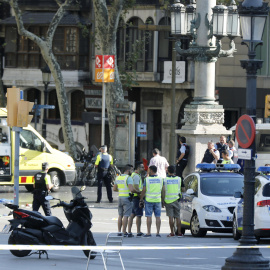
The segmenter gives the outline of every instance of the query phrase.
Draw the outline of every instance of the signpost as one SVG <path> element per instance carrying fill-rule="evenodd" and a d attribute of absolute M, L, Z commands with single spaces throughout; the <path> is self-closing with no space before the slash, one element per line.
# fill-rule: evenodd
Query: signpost
<path fill-rule="evenodd" d="M 106 103 L 105 105 L 106 89 L 106 82 L 114 82 L 114 76 L 115 60 L 115 56 L 113 55 L 96 55 L 95 66 L 95 82 L 102 82 L 102 119 L 101 124 L 102 128 L 101 133 L 101 145 L 105 145 L 105 109 Z"/>
<path fill-rule="evenodd" d="M 254 141 L 256 133 L 256 127 L 254 122 L 252 118 L 248 115 L 242 115 L 237 122 L 236 133 L 237 140 L 241 148 L 249 148 L 252 144 Z"/>

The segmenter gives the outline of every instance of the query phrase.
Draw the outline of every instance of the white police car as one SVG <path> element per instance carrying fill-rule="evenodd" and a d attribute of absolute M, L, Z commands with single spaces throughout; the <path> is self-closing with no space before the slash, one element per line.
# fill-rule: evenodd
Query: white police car
<path fill-rule="evenodd" d="M 254 232 L 258 241 L 262 237 L 270 237 L 270 174 L 270 167 L 259 167 L 258 169 L 259 175 L 255 177 L 255 186 L 254 209 Z M 236 241 L 241 237 L 243 222 L 243 207 L 244 199 L 242 198 L 237 205 L 234 211 L 233 218 L 233 237 Z"/>
<path fill-rule="evenodd" d="M 195 167 L 200 170 L 189 175 L 184 180 L 185 187 L 187 192 L 182 194 L 180 215 L 182 226 L 182 234 L 187 229 L 189 229 L 194 237 L 201 237 L 206 235 L 207 231 L 220 232 L 231 232 L 233 223 L 233 212 L 239 200 L 239 198 L 234 197 L 235 192 L 243 191 L 244 179 L 243 175 L 238 172 L 241 167 L 237 164 L 199 164 Z"/>

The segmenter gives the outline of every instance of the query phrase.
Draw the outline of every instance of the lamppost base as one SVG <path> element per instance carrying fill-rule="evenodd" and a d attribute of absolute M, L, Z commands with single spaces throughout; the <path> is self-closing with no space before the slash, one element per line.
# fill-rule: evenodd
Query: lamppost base
<path fill-rule="evenodd" d="M 250 270 L 248 269 L 257 270 L 270 270 L 269 261 L 263 257 L 258 248 L 237 248 L 233 255 L 225 260 L 225 265 L 220 269 L 225 270 Z"/>

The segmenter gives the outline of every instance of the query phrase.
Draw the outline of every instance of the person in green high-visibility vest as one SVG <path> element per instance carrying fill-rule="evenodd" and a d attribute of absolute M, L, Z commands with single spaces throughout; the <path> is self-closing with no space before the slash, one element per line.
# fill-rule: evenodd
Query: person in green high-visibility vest
<path fill-rule="evenodd" d="M 220 153 L 222 153 L 222 157 L 223 159 L 221 163 L 222 164 L 234 164 L 233 160 L 231 159 L 229 155 L 229 151 L 228 150 L 224 150 Z"/>
<path fill-rule="evenodd" d="M 141 231 L 141 219 L 143 215 L 143 208 L 139 207 L 140 197 L 137 193 L 135 193 L 133 199 L 133 204 L 132 213 L 129 218 L 128 225 L 128 231 L 129 235 L 132 235 L 131 230 L 133 224 L 133 220 L 136 216 L 137 236 L 137 237 L 141 237 L 144 235 Z M 141 174 L 144 170 L 144 166 L 143 163 L 138 161 L 135 165 L 135 170 L 132 174 L 131 176 L 133 179 L 133 184 L 136 189 L 142 191 L 143 187 L 143 183 L 142 179 Z"/>
<path fill-rule="evenodd" d="M 133 185 L 133 179 L 132 179 L 131 175 L 133 171 L 133 166 L 127 164 L 124 168 L 124 173 L 116 178 L 115 183 L 113 187 L 113 191 L 119 192 L 118 205 L 118 232 L 121 233 L 121 229 L 122 227 L 122 232 L 124 235 L 124 237 L 132 237 L 132 234 L 130 235 L 129 236 L 126 230 L 128 222 L 128 219 L 132 212 L 132 205 L 133 207 L 131 193 L 135 193 L 140 194 L 140 190 L 137 190 Z"/>
<path fill-rule="evenodd" d="M 145 180 L 143 185 L 143 189 L 140 198 L 140 202 L 143 202 L 144 195 L 145 197 L 145 215 L 147 219 L 147 233 L 143 237 L 147 238 L 152 236 L 151 235 L 152 215 L 154 211 L 154 213 L 156 220 L 156 228 L 157 230 L 156 237 L 161 237 L 160 233 L 161 220 L 160 215 L 161 217 L 161 194 L 163 183 L 163 178 L 159 177 L 157 174 L 157 166 L 153 165 L 149 167 L 149 177 L 145 178 Z"/>
<path fill-rule="evenodd" d="M 184 188 L 181 178 L 177 176 L 175 176 L 175 170 L 174 166 L 169 166 L 167 170 L 168 170 L 168 175 L 164 180 L 162 192 L 162 207 L 166 207 L 166 214 L 169 218 L 169 224 L 171 232 L 167 237 L 172 237 L 177 236 L 175 235 L 174 226 L 174 219 L 176 219 L 177 229 L 178 234 L 177 235 L 179 237 L 183 237 L 183 234 L 181 232 L 180 206 L 180 200 L 181 192 Z"/>

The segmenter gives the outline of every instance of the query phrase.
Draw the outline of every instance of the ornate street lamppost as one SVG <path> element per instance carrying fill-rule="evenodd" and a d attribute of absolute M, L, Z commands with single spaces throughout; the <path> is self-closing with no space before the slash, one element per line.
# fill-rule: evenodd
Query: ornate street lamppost
<path fill-rule="evenodd" d="M 44 105 L 47 105 L 48 91 L 48 85 L 50 84 L 51 76 L 51 72 L 47 64 L 45 67 L 41 69 L 42 73 L 42 78 L 44 86 Z M 42 136 L 46 139 L 46 128 L 47 114 L 47 110 L 45 107 L 43 114 L 42 132 Z"/>
<path fill-rule="evenodd" d="M 181 49 L 181 42 L 178 40 L 175 45 L 176 52 L 183 56 L 188 57 L 189 61 L 194 61 L 195 72 L 194 73 L 194 98 L 193 102 L 185 107 L 184 112 L 184 120 L 185 124 L 180 130 L 176 130 L 176 133 L 186 136 L 191 147 L 193 155 L 189 158 L 190 170 L 193 170 L 192 165 L 197 163 L 200 158 L 200 145 L 209 140 L 209 137 L 218 137 L 222 134 L 230 134 L 222 124 L 224 123 L 224 108 L 215 101 L 215 63 L 218 58 L 232 56 L 235 51 L 234 37 L 239 36 L 239 32 L 230 30 L 235 30 L 239 24 L 239 18 L 232 13 L 229 8 L 223 5 L 216 5 L 216 0 L 197 1 L 196 7 L 193 0 L 186 7 L 177 1 L 178 11 L 170 16 L 174 19 L 171 19 L 172 24 L 178 21 L 178 31 L 175 30 L 176 26 L 172 25 L 172 30 L 183 37 L 190 39 L 189 49 Z M 221 39 L 227 36 L 230 38 L 230 46 L 229 50 L 222 50 Z M 174 98 L 172 96 L 172 121 L 174 121 L 173 116 L 175 109 L 173 103 Z M 231 5 L 235 5 L 234 0 L 232 0 Z M 230 31 L 227 31 L 229 21 Z M 234 17 L 229 18 L 229 14 Z M 171 136 L 171 141 L 175 137 Z"/>
<path fill-rule="evenodd" d="M 238 10 L 243 39 L 242 43 L 248 46 L 248 60 L 241 60 L 241 65 L 246 71 L 247 76 L 246 87 L 246 105 L 247 113 L 254 121 L 256 124 L 256 79 L 257 70 L 262 68 L 263 61 L 255 59 L 256 55 L 256 48 L 258 45 L 262 45 L 262 37 L 266 20 L 268 15 L 269 10 L 268 3 L 263 3 L 262 0 L 246 0 L 239 3 Z M 254 235 L 254 206 L 255 184 L 255 162 L 256 146 L 255 139 L 252 145 L 251 144 L 252 160 L 245 160 L 244 173 L 244 197 L 243 220 L 243 227 L 242 236 L 240 240 L 240 246 L 251 246 L 256 244 L 257 242 Z M 227 258 L 222 270 L 243 269 L 257 269 L 270 270 L 269 261 L 263 257 L 258 248 L 238 248 L 231 257 Z"/>

